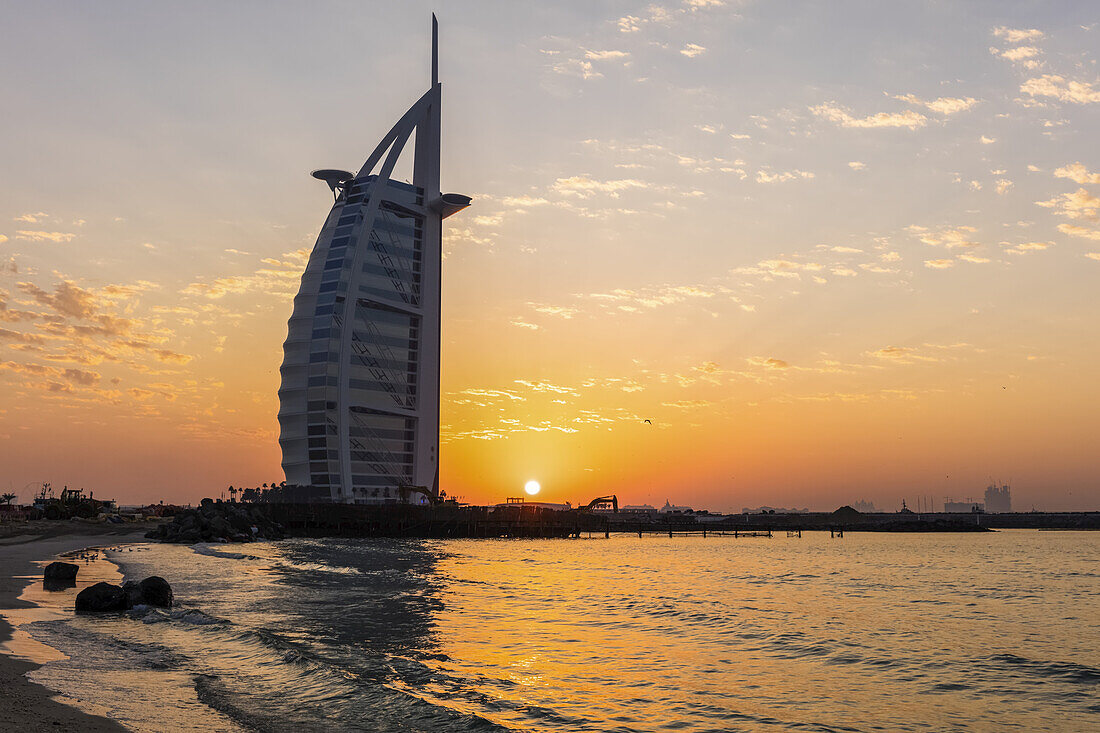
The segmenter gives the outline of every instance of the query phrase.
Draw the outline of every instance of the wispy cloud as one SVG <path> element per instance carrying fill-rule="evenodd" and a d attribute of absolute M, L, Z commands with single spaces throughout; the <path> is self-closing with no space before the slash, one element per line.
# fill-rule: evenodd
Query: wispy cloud
<path fill-rule="evenodd" d="M 1033 97 L 1047 97 L 1074 104 L 1088 104 L 1100 102 L 1100 89 L 1096 89 L 1091 83 L 1072 80 L 1068 80 L 1059 75 L 1046 74 L 1036 78 L 1029 79 L 1020 86 L 1020 91 Z"/>
<path fill-rule="evenodd" d="M 768 170 L 758 170 L 756 176 L 756 181 L 760 183 L 779 183 L 799 179 L 811 179 L 815 177 L 813 173 L 796 169 L 791 171 L 784 171 L 776 172 Z"/>
<path fill-rule="evenodd" d="M 927 117 L 913 110 L 906 110 L 902 112 L 880 112 L 863 117 L 853 116 L 848 108 L 842 107 L 834 103 L 827 103 L 811 107 L 810 111 L 816 116 L 844 127 L 853 128 L 902 128 L 915 129 L 927 125 Z"/>
<path fill-rule="evenodd" d="M 1056 169 L 1054 172 L 1055 177 L 1069 179 L 1079 184 L 1100 184 L 1100 173 L 1091 173 L 1081 162 L 1076 162 Z"/>
<path fill-rule="evenodd" d="M 1003 26 L 999 26 L 993 30 L 994 35 L 1005 40 L 1010 43 L 1017 43 L 1025 41 L 1035 41 L 1043 38 L 1045 34 L 1041 31 L 1036 29 L 1014 29 Z"/>
<path fill-rule="evenodd" d="M 67 243 L 74 239 L 77 235 L 72 233 L 53 231 L 31 230 L 16 230 L 16 238 L 32 241 L 50 241 L 58 243 Z"/>
<path fill-rule="evenodd" d="M 912 94 L 895 95 L 894 98 L 913 105 L 925 107 L 931 111 L 947 116 L 967 110 L 979 103 L 977 99 L 970 97 L 961 98 L 947 97 L 942 97 L 932 100 L 923 100 Z"/>
<path fill-rule="evenodd" d="M 598 180 L 585 175 L 578 175 L 565 178 L 558 178 L 552 186 L 553 190 L 561 194 L 586 198 L 596 193 L 603 193 L 617 199 L 621 192 L 630 189 L 639 189 L 650 188 L 649 184 L 636 179 Z"/>
<path fill-rule="evenodd" d="M 978 230 L 973 226 L 960 226 L 952 228 L 944 228 L 937 231 L 931 231 L 924 227 L 913 225 L 906 228 L 923 243 L 932 246 L 940 246 L 948 248 L 966 248 L 978 246 L 978 242 L 974 241 L 970 236 Z"/>

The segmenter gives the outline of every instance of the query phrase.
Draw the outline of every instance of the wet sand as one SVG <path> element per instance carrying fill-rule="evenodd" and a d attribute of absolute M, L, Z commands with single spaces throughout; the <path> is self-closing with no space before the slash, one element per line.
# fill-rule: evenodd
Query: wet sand
<path fill-rule="evenodd" d="M 12 639 L 13 628 L 3 614 L 7 609 L 26 609 L 34 606 L 18 599 L 30 581 L 26 576 L 37 576 L 40 583 L 42 570 L 34 561 L 50 560 L 60 553 L 96 546 L 141 541 L 154 522 L 117 525 L 40 521 L 0 527 L 0 646 Z M 41 731 L 84 731 L 90 733 L 113 733 L 127 729 L 110 719 L 91 715 L 58 701 L 64 699 L 52 691 L 27 679 L 25 675 L 40 665 L 12 655 L 10 648 L 0 647 L 0 684 L 5 702 L 3 715 L 5 728 L 30 733 Z"/>

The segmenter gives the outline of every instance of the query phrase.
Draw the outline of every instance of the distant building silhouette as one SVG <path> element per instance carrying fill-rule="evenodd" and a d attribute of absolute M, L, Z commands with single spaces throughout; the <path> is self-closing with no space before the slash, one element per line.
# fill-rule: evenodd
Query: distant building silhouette
<path fill-rule="evenodd" d="M 289 323 L 281 374 L 279 422 L 282 463 L 288 484 L 314 488 L 337 503 L 426 503 L 439 495 L 438 478 L 441 273 L 441 220 L 469 205 L 469 197 L 440 193 L 440 85 L 437 78 L 437 31 L 433 15 L 432 85 L 389 131 L 357 173 L 323 169 L 313 174 L 328 184 L 336 198 L 305 269 Z M 415 132 L 412 183 L 390 178 L 401 153 Z"/>
<path fill-rule="evenodd" d="M 741 514 L 764 514 L 768 513 L 775 514 L 803 514 L 811 512 L 808 508 L 789 508 L 765 506 L 761 506 L 756 508 L 742 507 Z"/>
<path fill-rule="evenodd" d="M 668 499 L 666 499 L 666 504 L 657 510 L 658 514 L 678 515 L 681 514 L 693 514 L 693 509 L 688 506 L 682 506 L 672 505 Z"/>
<path fill-rule="evenodd" d="M 1005 484 L 999 487 L 994 483 L 987 487 L 984 494 L 985 502 L 985 511 L 992 513 L 1008 513 L 1012 511 L 1011 506 L 1011 493 L 1009 485 Z"/>
<path fill-rule="evenodd" d="M 984 511 L 984 505 L 980 502 L 976 502 L 969 498 L 965 501 L 959 501 L 949 500 L 945 501 L 944 508 L 944 513 L 971 513 Z"/>
<path fill-rule="evenodd" d="M 875 506 L 871 500 L 858 500 L 851 506 L 857 511 L 863 513 L 876 513 L 879 511 Z"/>

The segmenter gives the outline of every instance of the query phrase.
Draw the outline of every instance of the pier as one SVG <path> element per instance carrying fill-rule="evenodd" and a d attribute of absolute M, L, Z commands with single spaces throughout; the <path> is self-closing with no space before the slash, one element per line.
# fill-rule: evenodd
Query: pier
<path fill-rule="evenodd" d="M 205 499 L 200 507 L 184 510 L 146 536 L 168 542 L 245 541 L 255 538 L 278 539 L 286 536 L 321 537 L 460 539 L 465 538 L 571 538 L 628 535 L 644 537 L 682 537 L 746 539 L 770 539 L 779 533 L 799 540 L 804 532 L 828 532 L 831 538 L 842 539 L 846 532 L 988 532 L 991 528 L 1100 529 L 1100 513 L 964 515 L 864 514 L 846 507 L 832 513 L 711 515 L 706 513 L 650 515 L 614 511 L 616 502 L 595 502 L 573 509 L 518 502 L 491 506 L 471 506 L 448 502 L 419 506 L 404 504 L 347 504 L 323 502 L 240 502 Z"/>

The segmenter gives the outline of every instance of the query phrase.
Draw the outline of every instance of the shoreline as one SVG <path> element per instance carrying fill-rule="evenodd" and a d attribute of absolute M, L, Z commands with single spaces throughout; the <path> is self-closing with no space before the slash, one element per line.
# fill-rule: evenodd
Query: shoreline
<path fill-rule="evenodd" d="M 29 733 L 40 731 L 77 730 L 93 733 L 116 733 L 129 730 L 116 721 L 88 713 L 65 701 L 64 696 L 29 679 L 26 674 L 43 666 L 20 656 L 7 646 L 12 640 L 15 628 L 9 620 L 8 613 L 37 608 L 36 604 L 19 599 L 26 589 L 33 582 L 41 582 L 42 569 L 35 562 L 54 559 L 60 554 L 98 546 L 144 540 L 144 533 L 154 524 L 101 525 L 58 521 L 45 526 L 48 531 L 31 534 L 9 534 L 0 538 L 0 646 L 0 687 L 4 688 L 6 724 L 13 729 Z"/>

